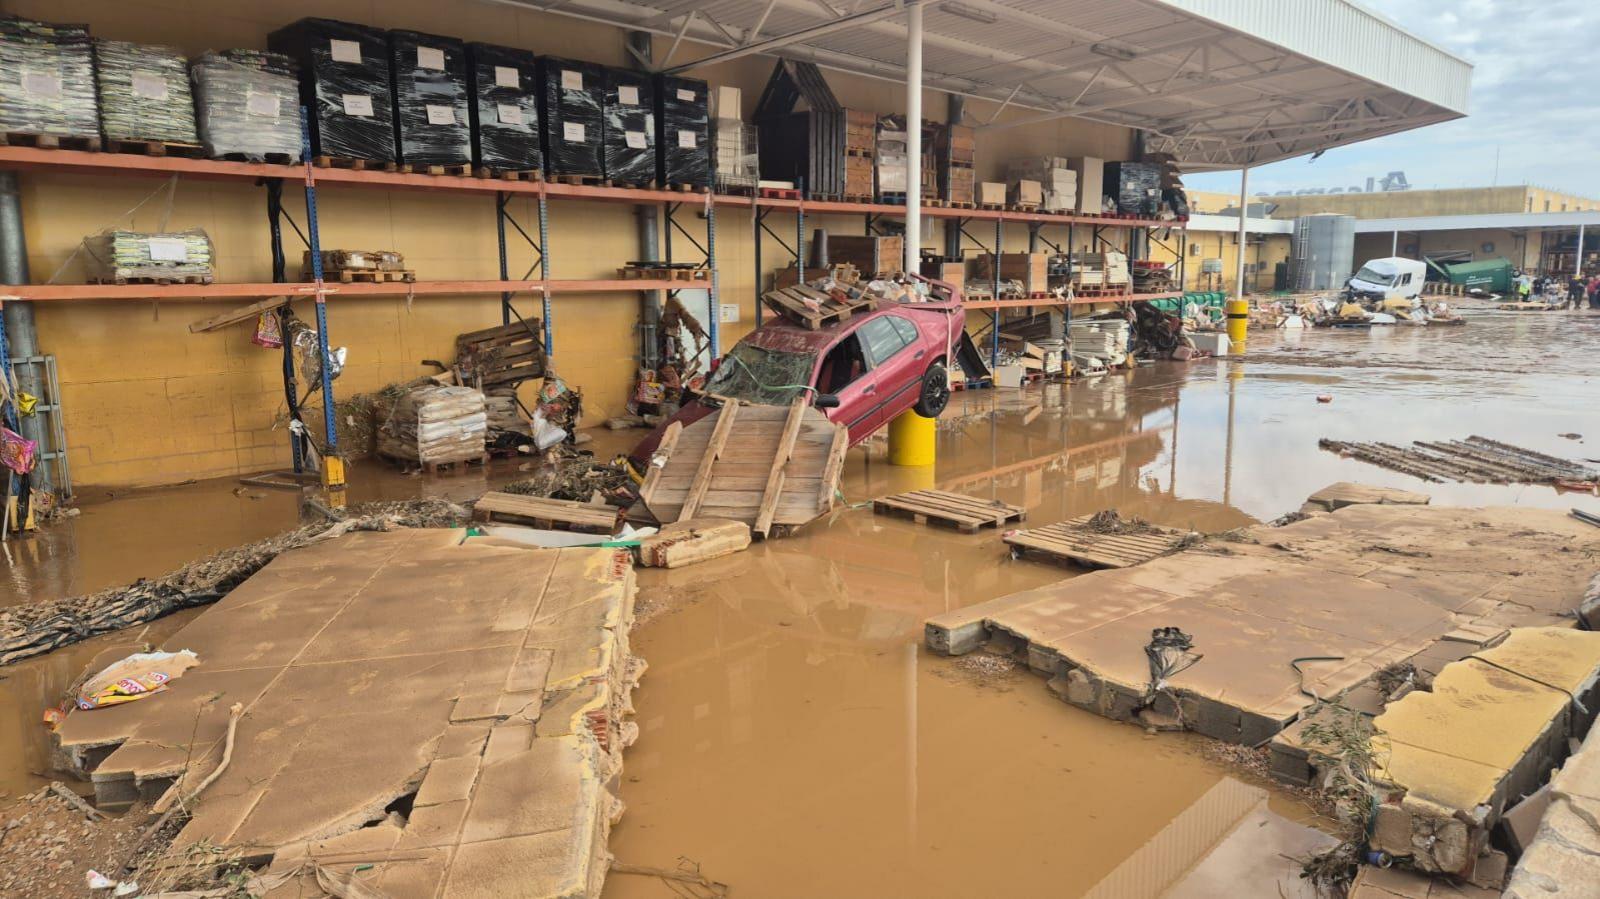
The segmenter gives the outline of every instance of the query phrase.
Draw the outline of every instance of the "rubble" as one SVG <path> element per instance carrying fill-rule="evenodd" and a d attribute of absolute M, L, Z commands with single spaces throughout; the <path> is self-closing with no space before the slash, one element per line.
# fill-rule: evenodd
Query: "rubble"
<path fill-rule="evenodd" d="M 1507 899 L 1575 899 L 1600 894 L 1600 737 L 1592 730 L 1578 752 L 1571 756 L 1552 778 L 1548 788 L 1548 806 L 1531 841 L 1515 866 L 1504 894 Z"/>

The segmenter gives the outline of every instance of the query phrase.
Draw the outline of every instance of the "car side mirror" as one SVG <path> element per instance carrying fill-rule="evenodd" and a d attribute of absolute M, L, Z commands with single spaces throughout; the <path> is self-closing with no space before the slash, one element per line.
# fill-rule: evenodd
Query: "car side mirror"
<path fill-rule="evenodd" d="M 822 409 L 827 409 L 838 408 L 841 404 L 838 395 L 818 393 L 815 397 L 813 404 L 815 408 Z"/>

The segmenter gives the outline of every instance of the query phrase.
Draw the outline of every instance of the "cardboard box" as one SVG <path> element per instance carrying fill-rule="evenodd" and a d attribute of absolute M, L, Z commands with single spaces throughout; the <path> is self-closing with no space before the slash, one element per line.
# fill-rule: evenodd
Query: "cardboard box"
<path fill-rule="evenodd" d="M 994 386 L 1000 388 L 1021 388 L 1026 370 L 1021 364 L 998 365 L 994 370 Z"/>
<path fill-rule="evenodd" d="M 742 120 L 742 96 L 740 88 L 731 86 L 718 86 L 713 89 L 711 111 L 714 118 Z"/>
<path fill-rule="evenodd" d="M 1099 213 L 1103 211 L 1103 192 L 1104 160 L 1093 157 L 1075 157 L 1068 160 L 1069 166 L 1077 175 L 1077 212 L 1081 214 Z"/>
<path fill-rule="evenodd" d="M 1002 206 L 1006 204 L 1007 194 L 1007 185 L 1002 182 L 980 182 L 978 190 L 978 203 L 984 205 L 993 205 Z"/>
<path fill-rule="evenodd" d="M 1037 181 L 1023 179 L 1010 183 L 1009 204 L 1016 206 L 1038 206 L 1043 204 L 1043 192 L 1042 185 Z"/>

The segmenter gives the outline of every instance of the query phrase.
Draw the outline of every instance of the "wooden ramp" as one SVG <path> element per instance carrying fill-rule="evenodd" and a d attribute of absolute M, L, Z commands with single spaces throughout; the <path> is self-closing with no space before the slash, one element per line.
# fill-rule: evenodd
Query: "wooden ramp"
<path fill-rule="evenodd" d="M 1038 553 L 1054 559 L 1070 561 L 1085 567 L 1101 569 L 1119 569 L 1143 563 L 1179 549 L 1183 535 L 1178 531 L 1146 525 L 1134 532 L 1122 533 L 1104 533 L 1089 529 L 1090 515 L 1038 528 L 1013 532 L 1003 538 L 1017 558 L 1026 553 Z"/>
<path fill-rule="evenodd" d="M 678 421 L 668 427 L 651 463 L 639 496 L 646 512 L 662 525 L 694 518 L 722 518 L 746 523 L 754 534 L 765 538 L 776 528 L 798 527 L 831 510 L 848 444 L 848 430 L 829 421 L 823 414 L 799 399 L 789 406 L 753 405 L 729 400 L 713 414 L 685 428 Z"/>
<path fill-rule="evenodd" d="M 976 533 L 981 527 L 996 527 L 1014 521 L 1021 521 L 1026 515 L 1022 508 L 991 500 L 984 500 L 961 494 L 929 490 L 923 490 L 889 496 L 873 500 L 875 514 L 892 515 L 953 527 L 964 533 Z"/>
<path fill-rule="evenodd" d="M 480 521 L 566 530 L 578 532 L 610 535 L 616 533 L 622 510 L 612 506 L 500 492 L 490 492 L 483 495 L 474 505 L 474 516 Z"/>

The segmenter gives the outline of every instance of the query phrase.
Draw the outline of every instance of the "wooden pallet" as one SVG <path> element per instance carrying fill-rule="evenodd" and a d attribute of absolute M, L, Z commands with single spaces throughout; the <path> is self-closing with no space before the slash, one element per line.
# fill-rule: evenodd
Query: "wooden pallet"
<path fill-rule="evenodd" d="M 749 405 L 728 399 L 719 410 L 686 428 L 678 421 L 667 426 L 641 488 L 638 512 L 664 524 L 701 517 L 724 518 L 748 523 L 753 534 L 764 538 L 803 525 L 832 509 L 849 440 L 847 428 L 833 423 L 801 397 L 788 406 Z"/>
<path fill-rule="evenodd" d="M 618 277 L 623 280 L 663 280 L 693 282 L 709 282 L 712 270 L 704 266 L 691 267 L 651 267 L 630 265 L 617 269 Z"/>
<path fill-rule="evenodd" d="M 487 467 L 489 457 L 485 455 L 467 459 L 442 462 L 423 462 L 418 466 L 422 472 L 432 476 L 439 476 L 445 474 L 465 474 L 469 466 Z"/>
<path fill-rule="evenodd" d="M 801 193 L 798 189 L 761 187 L 758 190 L 759 197 L 773 199 L 791 199 L 796 200 L 801 199 Z"/>
<path fill-rule="evenodd" d="M 514 181 L 538 182 L 543 180 L 543 174 L 539 169 L 521 170 L 506 170 L 480 166 L 475 168 L 473 173 L 476 178 L 497 180 Z"/>
<path fill-rule="evenodd" d="M 842 196 L 846 202 L 873 203 L 875 199 L 870 195 L 852 194 L 846 194 Z"/>
<path fill-rule="evenodd" d="M 869 312 L 876 308 L 876 299 L 866 296 L 856 299 L 842 301 L 827 293 L 804 285 L 795 285 L 768 292 L 761 297 L 768 307 L 797 324 L 810 330 L 817 330 L 840 323 L 855 314 Z"/>
<path fill-rule="evenodd" d="M 884 204 L 893 205 L 904 205 L 906 202 L 906 194 L 903 192 L 880 192 L 879 197 L 879 202 Z"/>
<path fill-rule="evenodd" d="M 191 158 L 196 159 L 205 157 L 204 147 L 195 143 L 143 140 L 105 139 L 103 146 L 106 152 L 163 157 Z"/>
<path fill-rule="evenodd" d="M 399 170 L 398 163 L 391 161 L 371 160 L 340 156 L 320 155 L 313 157 L 313 165 L 322 168 L 340 168 L 358 171 L 371 170 L 377 171 L 394 172 Z"/>
<path fill-rule="evenodd" d="M 626 181 L 610 179 L 605 179 L 604 186 L 611 187 L 639 190 L 654 190 L 658 189 L 660 185 L 655 180 L 643 181 Z"/>
<path fill-rule="evenodd" d="M 406 173 L 439 176 L 443 175 L 468 176 L 473 175 L 473 167 L 469 164 L 437 164 L 415 163 L 399 163 L 398 170 Z"/>
<path fill-rule="evenodd" d="M 261 154 L 254 156 L 244 153 L 235 152 L 219 155 L 217 159 L 227 161 L 253 163 L 264 163 L 280 165 L 286 165 L 297 164 L 301 161 L 297 155 L 274 152 Z"/>
<path fill-rule="evenodd" d="M 1024 509 L 997 501 L 979 499 L 961 494 L 932 490 L 921 490 L 874 499 L 873 506 L 875 514 L 910 518 L 916 521 L 952 527 L 963 533 L 977 533 L 982 527 L 996 527 L 1026 518 Z"/>
<path fill-rule="evenodd" d="M 353 283 L 376 283 L 411 282 L 416 280 L 415 272 L 411 270 L 397 270 L 342 269 L 338 270 L 324 271 L 324 282 Z M 308 272 L 302 272 L 303 280 L 310 281 L 314 277 Z"/>
<path fill-rule="evenodd" d="M 710 193 L 710 188 L 706 185 L 687 183 L 681 183 L 673 184 L 669 183 L 665 188 L 671 191 L 690 194 L 706 194 Z"/>
<path fill-rule="evenodd" d="M 98 136 L 39 134 L 15 132 L 0 133 L 0 146 L 32 147 L 42 149 L 66 149 L 90 151 L 100 151 L 102 142 Z"/>
<path fill-rule="evenodd" d="M 620 525 L 623 510 L 612 506 L 499 492 L 490 492 L 483 495 L 474 505 L 474 518 L 479 521 L 606 535 L 614 534 Z"/>
<path fill-rule="evenodd" d="M 1007 211 L 1008 207 L 1004 204 L 990 203 L 979 203 L 976 208 L 988 211 L 996 211 L 1000 212 Z"/>
<path fill-rule="evenodd" d="M 1088 568 L 1123 568 L 1143 563 L 1180 549 L 1183 536 L 1179 531 L 1151 526 L 1148 531 L 1128 534 L 1103 534 L 1087 529 L 1091 516 L 1082 516 L 1039 528 L 1011 532 L 1003 537 L 1004 542 L 1011 546 L 1014 557 L 1035 553 L 1056 561 L 1069 561 Z"/>
<path fill-rule="evenodd" d="M 545 373 L 545 358 L 542 343 L 542 322 L 538 319 L 529 319 L 478 331 L 461 334 L 456 337 L 456 369 L 483 389 L 516 384 L 529 380 L 543 377 Z"/>
<path fill-rule="evenodd" d="M 875 155 L 874 149 L 869 147 L 855 147 L 846 145 L 845 150 L 845 156 L 851 156 L 871 158 Z"/>
<path fill-rule="evenodd" d="M 594 175 L 555 174 L 548 177 L 554 182 L 576 186 L 605 186 L 607 182 L 602 176 Z"/>
<path fill-rule="evenodd" d="M 1009 211 L 1013 211 L 1025 213 L 1036 213 L 1039 209 L 1038 204 L 1029 204 L 1020 203 L 1016 204 L 1012 204 L 1008 207 Z"/>
<path fill-rule="evenodd" d="M 183 275 L 185 276 L 161 277 L 157 276 L 143 277 L 91 278 L 85 279 L 90 283 L 96 284 L 135 285 L 209 284 L 213 283 L 213 277 L 209 275 Z"/>

